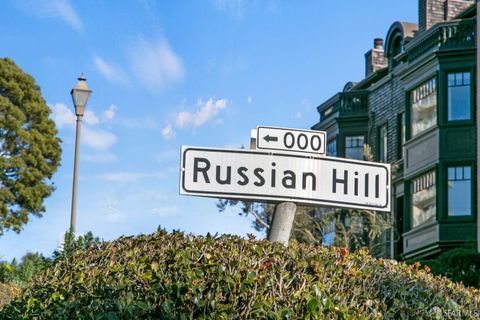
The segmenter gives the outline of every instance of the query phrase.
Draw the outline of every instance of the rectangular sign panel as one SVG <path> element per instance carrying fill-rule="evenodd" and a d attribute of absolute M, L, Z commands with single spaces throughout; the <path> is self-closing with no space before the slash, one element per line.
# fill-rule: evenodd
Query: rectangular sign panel
<path fill-rule="evenodd" d="M 319 155 L 325 155 L 326 139 L 326 132 L 321 131 L 293 129 L 262 126 L 257 126 L 256 148 L 261 149 L 280 150 L 307 153 L 313 153 Z"/>
<path fill-rule="evenodd" d="M 382 211 L 390 211 L 390 165 L 386 164 L 331 157 L 315 157 L 291 153 L 277 153 L 240 149 L 217 149 L 182 146 L 181 155 L 180 194 L 239 199 L 247 199 L 261 202 L 270 201 L 283 201 L 332 207 L 368 209 Z"/>

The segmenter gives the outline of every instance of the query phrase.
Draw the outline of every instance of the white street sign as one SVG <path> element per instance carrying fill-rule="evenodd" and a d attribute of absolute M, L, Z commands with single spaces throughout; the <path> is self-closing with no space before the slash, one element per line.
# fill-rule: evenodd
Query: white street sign
<path fill-rule="evenodd" d="M 264 149 L 277 150 L 313 153 L 317 155 L 325 155 L 326 133 L 322 131 L 306 130 L 261 126 L 257 126 L 257 132 L 256 145 L 257 149 Z"/>
<path fill-rule="evenodd" d="M 181 155 L 180 194 L 237 199 L 248 199 L 256 201 L 285 201 L 334 207 L 367 209 L 390 212 L 390 165 L 386 164 L 331 157 L 318 157 L 293 153 L 278 153 L 253 150 L 237 149 L 218 149 L 182 146 Z"/>

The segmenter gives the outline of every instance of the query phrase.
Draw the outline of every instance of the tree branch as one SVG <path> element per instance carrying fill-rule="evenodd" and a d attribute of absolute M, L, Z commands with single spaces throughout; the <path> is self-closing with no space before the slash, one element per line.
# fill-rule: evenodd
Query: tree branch
<path fill-rule="evenodd" d="M 268 230 L 271 227 L 261 219 L 260 218 L 255 212 L 256 211 L 252 210 L 249 206 L 248 210 L 248 214 L 249 213 L 254 216 L 254 217 L 259 224 L 260 224 Z"/>

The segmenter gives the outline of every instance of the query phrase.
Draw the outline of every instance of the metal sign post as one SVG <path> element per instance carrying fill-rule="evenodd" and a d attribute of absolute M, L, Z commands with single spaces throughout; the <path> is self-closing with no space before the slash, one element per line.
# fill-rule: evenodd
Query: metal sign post
<path fill-rule="evenodd" d="M 282 243 L 283 245 L 288 246 L 288 244 L 293 224 L 296 212 L 297 207 L 296 203 L 292 202 L 283 202 L 276 205 L 274 215 L 272 219 L 272 223 L 269 230 L 268 239 L 271 243 L 278 242 Z"/>

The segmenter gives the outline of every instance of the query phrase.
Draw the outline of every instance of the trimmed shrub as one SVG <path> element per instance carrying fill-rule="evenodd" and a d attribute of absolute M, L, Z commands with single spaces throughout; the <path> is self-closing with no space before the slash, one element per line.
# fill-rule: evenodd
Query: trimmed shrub
<path fill-rule="evenodd" d="M 8 284 L 2 283 L 0 283 L 0 309 L 4 306 L 8 304 L 12 300 L 17 297 L 21 295 L 21 289 L 20 289 L 13 284 L 9 283 Z"/>
<path fill-rule="evenodd" d="M 466 286 L 470 286 L 480 288 L 480 254 L 474 249 L 460 248 L 456 248 L 443 253 L 434 259 L 426 260 L 420 260 L 421 264 L 430 267 L 432 273 L 436 275 L 442 275 L 447 277 L 456 282 L 461 282 Z"/>
<path fill-rule="evenodd" d="M 84 250 L 78 250 L 58 261 L 28 287 L 21 298 L 17 299 L 0 311 L 0 318 L 5 319 L 206 319 L 476 319 L 480 316 L 480 292 L 452 282 L 444 277 L 436 277 L 420 268 L 418 263 L 410 266 L 392 261 L 372 258 L 365 250 L 350 254 L 346 249 L 307 246 L 291 242 L 289 248 L 250 238 L 245 240 L 235 236 L 197 237 L 177 232 L 170 234 L 160 229 L 155 234 L 135 237 L 123 237 L 111 242 L 98 243 Z"/>

